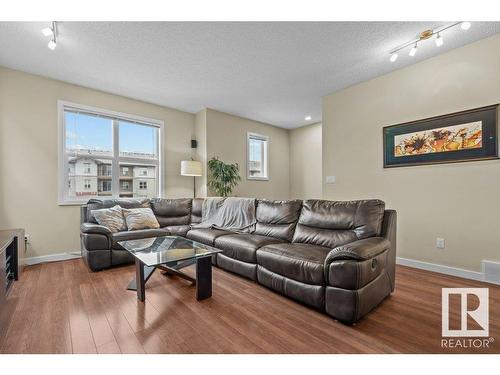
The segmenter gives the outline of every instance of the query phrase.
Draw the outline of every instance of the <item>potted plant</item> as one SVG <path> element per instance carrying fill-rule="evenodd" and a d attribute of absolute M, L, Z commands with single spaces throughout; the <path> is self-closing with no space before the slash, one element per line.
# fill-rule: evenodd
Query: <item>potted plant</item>
<path fill-rule="evenodd" d="M 215 157 L 208 161 L 208 167 L 209 173 L 207 185 L 209 189 L 217 194 L 219 196 L 224 197 L 228 197 L 241 179 L 239 172 L 239 166 L 237 163 L 231 164 L 227 164 Z"/>

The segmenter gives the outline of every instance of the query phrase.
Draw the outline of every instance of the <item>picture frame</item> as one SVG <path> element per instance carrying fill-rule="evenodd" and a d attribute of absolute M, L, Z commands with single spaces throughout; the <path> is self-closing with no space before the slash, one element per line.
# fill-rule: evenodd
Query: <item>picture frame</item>
<path fill-rule="evenodd" d="M 384 168 L 450 163 L 498 159 L 499 155 L 498 138 L 498 104 L 458 112 L 384 127 L 383 136 Z"/>

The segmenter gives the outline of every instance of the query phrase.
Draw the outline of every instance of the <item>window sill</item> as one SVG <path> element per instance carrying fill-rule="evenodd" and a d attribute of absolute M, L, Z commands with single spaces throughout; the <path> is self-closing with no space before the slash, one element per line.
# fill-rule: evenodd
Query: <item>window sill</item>
<path fill-rule="evenodd" d="M 58 205 L 61 206 L 82 206 L 87 204 L 87 201 L 58 201 Z"/>
<path fill-rule="evenodd" d="M 269 178 L 267 177 L 247 177 L 247 180 L 254 181 L 269 181 Z"/>

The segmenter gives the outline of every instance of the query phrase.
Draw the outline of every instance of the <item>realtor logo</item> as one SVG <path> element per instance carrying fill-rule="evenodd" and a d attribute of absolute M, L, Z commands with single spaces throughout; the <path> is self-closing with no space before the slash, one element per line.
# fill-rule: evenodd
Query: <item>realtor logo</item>
<path fill-rule="evenodd" d="M 489 337 L 489 311 L 488 288 L 442 288 L 442 337 Z M 459 327 L 454 327 L 454 329 L 450 329 L 450 316 L 459 314 Z M 456 311 L 450 311 L 450 296 L 459 302 L 460 308 Z"/>

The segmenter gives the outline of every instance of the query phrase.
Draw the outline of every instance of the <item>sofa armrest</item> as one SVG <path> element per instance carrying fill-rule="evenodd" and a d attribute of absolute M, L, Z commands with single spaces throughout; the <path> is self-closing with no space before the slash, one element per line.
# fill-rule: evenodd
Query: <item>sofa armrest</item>
<path fill-rule="evenodd" d="M 373 258 L 390 248 L 390 241 L 381 237 L 372 237 L 363 239 L 346 244 L 335 248 L 330 251 L 325 260 L 326 265 L 338 260 L 356 260 L 361 261 Z"/>
<path fill-rule="evenodd" d="M 106 227 L 101 225 L 90 223 L 82 223 L 80 229 L 82 233 L 91 234 L 102 234 L 107 236 L 111 236 L 112 232 Z"/>

